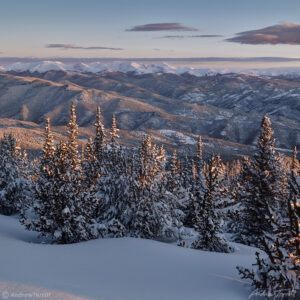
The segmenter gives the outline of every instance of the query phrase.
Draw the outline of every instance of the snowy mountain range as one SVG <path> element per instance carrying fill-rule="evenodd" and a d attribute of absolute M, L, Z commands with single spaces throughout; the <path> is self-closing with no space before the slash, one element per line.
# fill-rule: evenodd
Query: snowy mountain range
<path fill-rule="evenodd" d="M 32 136 L 41 147 L 38 130 L 43 129 L 45 117 L 50 117 L 52 124 L 60 135 L 60 127 L 65 125 L 69 117 L 69 108 L 72 101 L 76 102 L 76 112 L 78 116 L 78 123 L 82 128 L 81 139 L 86 140 L 94 133 L 93 124 L 97 105 L 101 106 L 105 128 L 111 127 L 112 112 L 116 113 L 117 125 L 121 130 L 121 138 L 128 143 L 138 142 L 144 134 L 151 134 L 156 142 L 186 149 L 195 146 L 198 135 L 202 135 L 207 146 L 207 152 L 216 151 L 228 153 L 247 153 L 257 141 L 262 114 L 267 113 L 272 121 L 278 148 L 290 150 L 296 145 L 300 147 L 300 76 L 291 73 L 271 76 L 237 73 L 219 73 L 208 69 L 176 68 L 164 63 L 147 65 L 130 62 L 64 64 L 60 62 L 45 61 L 37 63 L 16 63 L 4 66 L 0 72 L 0 128 L 13 130 L 20 128 Z"/>
<path fill-rule="evenodd" d="M 225 68 L 204 68 L 173 66 L 165 62 L 145 64 L 139 63 L 132 61 L 95 62 L 89 63 L 84 63 L 66 64 L 59 61 L 40 61 L 38 62 L 17 62 L 4 66 L 0 66 L 0 72 L 23 72 L 27 71 L 31 73 L 43 73 L 54 70 L 57 71 L 89 73 L 100 74 L 111 72 L 117 72 L 126 73 L 133 72 L 137 74 L 164 73 L 168 73 L 180 75 L 186 73 L 196 76 L 211 75 L 233 73 L 268 76 L 289 75 L 289 76 L 294 75 L 295 76 L 300 75 L 300 67 L 294 67 L 258 69 L 247 69 Z"/>
<path fill-rule="evenodd" d="M 134 72 L 137 74 L 159 73 L 163 73 L 182 74 L 188 72 L 192 73 L 195 75 L 202 75 L 210 71 L 209 69 L 196 69 L 189 67 L 181 67 L 177 68 L 169 65 L 167 63 L 151 64 L 142 64 L 134 62 L 113 62 L 107 63 L 99 62 L 87 63 L 65 64 L 59 61 L 40 61 L 42 62 L 25 63 L 19 62 L 11 64 L 6 66 L 2 66 L 0 70 L 3 72 L 8 72 L 12 71 L 19 72 L 23 72 L 27 71 L 32 73 L 36 72 L 40 73 L 44 73 L 53 70 L 89 73 L 121 72 L 123 73 Z"/>

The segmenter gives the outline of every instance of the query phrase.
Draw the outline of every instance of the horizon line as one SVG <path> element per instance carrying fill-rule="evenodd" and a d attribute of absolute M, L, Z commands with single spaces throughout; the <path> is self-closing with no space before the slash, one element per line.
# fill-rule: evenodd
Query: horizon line
<path fill-rule="evenodd" d="M 51 61 L 64 61 L 68 62 L 75 61 L 91 61 L 100 60 L 107 61 L 111 60 L 128 61 L 183 61 L 187 62 L 191 61 L 196 62 L 219 62 L 223 61 L 232 62 L 287 62 L 300 61 L 300 58 L 294 57 L 285 57 L 269 56 L 260 56 L 256 57 L 177 57 L 173 58 L 167 57 L 152 57 L 138 58 L 134 57 L 130 58 L 110 57 L 57 57 L 0 57 L 0 61 L 10 62 L 19 60 L 31 62 L 48 60 Z"/>

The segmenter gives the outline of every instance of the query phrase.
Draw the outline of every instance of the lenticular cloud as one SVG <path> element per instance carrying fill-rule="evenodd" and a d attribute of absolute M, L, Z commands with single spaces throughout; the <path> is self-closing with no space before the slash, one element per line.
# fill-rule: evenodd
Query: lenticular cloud
<path fill-rule="evenodd" d="M 237 33 L 235 37 L 226 40 L 226 41 L 239 43 L 244 44 L 252 44 L 256 45 L 261 44 L 270 44 L 274 45 L 279 44 L 300 45 L 300 25 L 298 24 L 285 22 L 280 24 L 267 27 L 261 29 L 248 31 Z"/>

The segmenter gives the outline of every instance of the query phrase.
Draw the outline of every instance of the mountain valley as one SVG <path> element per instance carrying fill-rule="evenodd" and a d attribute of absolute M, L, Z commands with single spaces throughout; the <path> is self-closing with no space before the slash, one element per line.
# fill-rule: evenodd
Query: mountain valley
<path fill-rule="evenodd" d="M 104 126 L 108 129 L 111 125 L 112 114 L 115 113 L 122 142 L 128 145 L 137 145 L 142 135 L 151 134 L 155 142 L 165 144 L 167 149 L 176 147 L 184 151 L 193 151 L 198 135 L 203 136 L 207 152 L 216 151 L 229 155 L 250 153 L 258 137 L 261 119 L 264 113 L 268 114 L 272 121 L 278 148 L 290 150 L 296 145 L 300 146 L 300 77 L 280 75 L 272 76 L 232 73 L 204 73 L 197 76 L 189 71 L 181 73 L 171 71 L 159 72 L 136 72 L 124 65 L 118 68 L 92 72 L 55 68 L 52 64 L 46 68 L 27 68 L 6 67 L 0 74 L 0 127 L 2 132 L 10 130 L 28 132 L 31 142 L 22 143 L 29 149 L 41 149 L 40 137 L 42 133 L 45 118 L 49 117 L 54 130 L 58 135 L 64 135 L 63 128 L 67 122 L 71 102 L 75 102 L 81 137 L 84 143 L 93 132 L 94 117 L 97 105 L 101 106 Z"/>

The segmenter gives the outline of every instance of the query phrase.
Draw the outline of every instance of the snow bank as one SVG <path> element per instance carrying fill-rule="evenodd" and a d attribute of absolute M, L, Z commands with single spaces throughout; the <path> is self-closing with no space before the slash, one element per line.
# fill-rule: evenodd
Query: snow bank
<path fill-rule="evenodd" d="M 237 265 L 249 266 L 254 260 L 254 248 L 238 245 L 239 250 L 231 254 L 213 253 L 183 248 L 168 244 L 147 240 L 127 238 L 121 239 L 100 239 L 82 243 L 69 245 L 52 245 L 38 243 L 35 233 L 25 231 L 18 222 L 17 218 L 0 216 L 0 244 L 1 250 L 0 263 L 1 267 L 0 278 L 0 294 L 7 292 L 10 296 L 12 292 L 27 293 L 50 293 L 50 296 L 42 299 L 90 299 L 113 300 L 197 300 L 201 299 L 218 300 L 240 300 L 248 298 L 249 291 L 239 280 L 235 267 Z"/>

